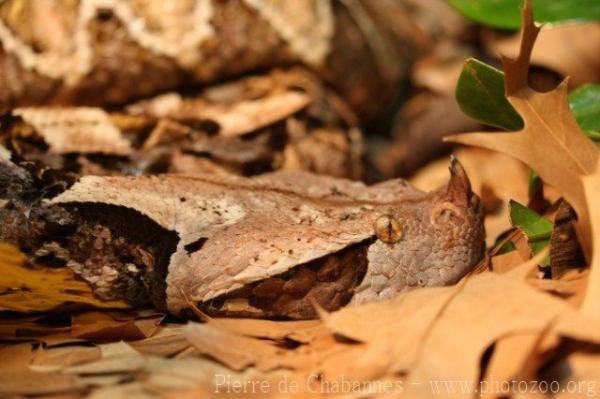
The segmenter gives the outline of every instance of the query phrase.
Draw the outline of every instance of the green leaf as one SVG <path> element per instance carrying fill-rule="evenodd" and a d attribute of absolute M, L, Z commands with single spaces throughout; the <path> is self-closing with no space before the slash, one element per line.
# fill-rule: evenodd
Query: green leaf
<path fill-rule="evenodd" d="M 592 139 L 599 147 L 600 145 L 600 131 L 586 130 L 584 130 L 584 131 L 588 137 Z"/>
<path fill-rule="evenodd" d="M 537 191 L 543 186 L 543 183 L 541 179 L 533 169 L 529 169 L 528 180 L 528 195 L 530 199 L 534 196 Z"/>
<path fill-rule="evenodd" d="M 529 247 L 533 255 L 536 255 L 542 251 L 548 246 L 550 245 L 550 239 L 545 240 L 529 242 Z M 550 256 L 546 256 L 542 262 L 541 261 L 540 266 L 545 267 L 550 266 L 551 264 Z"/>
<path fill-rule="evenodd" d="M 458 81 L 456 91 L 456 100 L 465 114 L 485 124 L 509 130 L 520 130 L 523 126 L 523 120 L 507 100 L 504 93 L 504 73 L 476 59 L 471 58 L 466 61 Z"/>
<path fill-rule="evenodd" d="M 570 107 L 581 128 L 589 133 L 587 135 L 595 141 L 600 141 L 600 85 L 596 84 L 587 84 L 577 88 L 569 96 Z"/>
<path fill-rule="evenodd" d="M 458 104 L 465 114 L 485 124 L 513 131 L 520 130 L 523 126 L 523 121 L 521 117 L 507 100 L 504 91 L 504 73 L 497 69 L 476 59 L 471 58 L 466 61 L 458 81 L 455 94 Z M 580 87 L 571 93 L 569 97 L 571 109 L 580 126 L 589 137 L 600 146 L 600 84 L 589 84 Z"/>
<path fill-rule="evenodd" d="M 495 248 L 498 252 L 496 253 L 500 254 L 507 253 L 516 250 L 516 247 L 512 241 L 508 240 L 507 241 L 508 236 L 511 232 L 511 230 L 508 230 L 497 236 L 493 245 L 492 244 L 492 248 Z M 502 244 L 502 247 L 499 248 L 497 247 Z"/>
<path fill-rule="evenodd" d="M 507 29 L 519 29 L 521 21 L 520 16 L 523 0 L 450 0 L 451 4 L 467 17 L 479 23 L 498 28 Z M 600 1 L 596 0 L 533 0 L 534 17 L 537 22 L 546 22 L 555 23 L 559 22 L 600 20 Z"/>
<path fill-rule="evenodd" d="M 513 200 L 509 202 L 511 224 L 518 228 L 527 236 L 529 248 L 534 255 L 536 255 L 549 245 L 552 232 L 554 226 L 552 222 L 532 210 Z M 545 257 L 547 258 L 542 262 L 542 266 L 547 266 L 551 263 L 549 257 Z"/>
<path fill-rule="evenodd" d="M 515 201 L 511 200 L 509 204 L 510 210 L 510 217 L 512 225 L 520 229 L 527 237 L 530 242 L 546 240 L 550 238 L 553 228 L 553 223 L 549 220 L 540 215 L 534 211 Z"/>

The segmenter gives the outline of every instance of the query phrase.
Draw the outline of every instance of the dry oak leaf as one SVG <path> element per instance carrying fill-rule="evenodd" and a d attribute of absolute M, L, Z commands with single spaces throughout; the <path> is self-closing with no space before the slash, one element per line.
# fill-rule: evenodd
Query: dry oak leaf
<path fill-rule="evenodd" d="M 580 398 L 587 397 L 597 397 L 600 384 L 600 352 L 597 347 L 576 343 L 570 346 L 568 354 L 563 358 L 550 364 L 546 369 L 546 375 L 548 375 L 550 381 L 556 381 L 561 384 L 556 389 L 557 394 L 552 396 L 557 399 L 570 399 L 576 397 Z M 577 383 L 577 392 L 573 392 L 573 383 Z"/>
<path fill-rule="evenodd" d="M 5 310 L 22 312 L 43 311 L 50 310 L 66 303 L 72 303 L 92 305 L 97 308 L 130 308 L 128 304 L 122 300 L 102 301 L 94 297 L 91 287 L 83 281 L 77 280 L 75 273 L 71 269 L 65 268 L 55 269 L 44 267 L 24 266 L 25 257 L 12 246 L 0 243 L 0 311 Z"/>
<path fill-rule="evenodd" d="M 598 81 L 600 77 L 600 23 L 595 22 L 591 23 L 576 24 L 552 27 L 551 29 L 544 29 L 540 34 L 532 53 L 531 60 L 533 64 L 547 67 L 565 76 L 571 76 L 570 85 L 576 87 L 585 83 Z M 489 46 L 490 53 L 506 55 L 512 57 L 518 55 L 519 43 L 519 37 L 512 37 L 491 42 Z"/>
<path fill-rule="evenodd" d="M 483 379 L 484 385 L 496 381 L 509 381 L 513 379 L 523 379 L 522 370 L 525 364 L 532 364 L 539 366 L 537 360 L 542 357 L 537 353 L 540 341 L 544 336 L 537 332 L 515 332 L 500 339 L 495 343 L 494 350 L 486 369 L 486 374 Z M 492 389 L 482 393 L 483 398 L 497 398 Z M 552 342 L 557 345 L 560 340 L 557 339 Z"/>
<path fill-rule="evenodd" d="M 21 136 L 33 135 L 39 135 L 48 146 L 48 153 L 52 154 L 87 153 L 98 153 L 123 156 L 131 154 L 132 150 L 130 142 L 126 140 L 116 125 L 111 122 L 109 114 L 100 108 L 86 107 L 34 107 L 15 109 L 11 114 L 16 117 L 21 117 L 24 122 L 32 126 L 33 130 L 23 129 L 19 132 Z"/>
<path fill-rule="evenodd" d="M 522 373 L 525 359 L 539 359 L 557 344 L 557 335 L 595 343 L 599 334 L 580 330 L 589 319 L 580 315 L 564 301 L 530 287 L 523 278 L 536 266 L 539 259 L 534 259 L 503 275 L 489 272 L 475 276 L 456 286 L 421 289 L 402 294 L 392 300 L 344 309 L 325 315 L 323 322 L 327 330 L 321 330 L 319 338 L 294 348 L 277 347 L 272 341 L 246 337 L 231 330 L 235 320 L 228 324 L 187 325 L 185 334 L 200 352 L 238 371 L 254 368 L 265 371 L 280 368 L 292 369 L 296 376 L 316 373 L 322 376 L 323 381 L 337 381 L 341 375 L 352 381 L 374 381 L 392 375 L 406 375 L 408 380 L 406 384 L 408 397 L 431 397 L 431 387 L 427 381 L 452 379 L 476 381 L 479 376 L 482 356 L 495 343 L 501 342 L 510 336 L 523 337 L 511 341 L 512 347 L 525 352 L 517 359 L 508 360 L 506 350 L 498 350 L 495 370 L 502 372 L 502 377 L 509 378 L 513 372 Z M 267 336 L 271 323 L 258 322 L 251 333 L 256 336 Z M 578 320 L 577 329 L 567 330 L 562 320 Z M 439 397 L 453 397 L 452 393 L 441 391 Z M 459 392 L 455 392 L 454 397 L 462 397 Z"/>
<path fill-rule="evenodd" d="M 515 61 L 504 57 L 503 63 L 506 74 L 506 97 L 524 120 L 524 128 L 517 132 L 482 132 L 454 135 L 447 138 L 451 141 L 484 147 L 507 153 L 522 161 L 534 169 L 543 180 L 558 190 L 576 210 L 579 222 L 577 226 L 578 235 L 588 260 L 592 259 L 592 253 L 600 254 L 600 236 L 592 232 L 593 228 L 600 223 L 600 214 L 594 210 L 593 204 L 600 196 L 600 170 L 598 166 L 599 150 L 579 127 L 569 108 L 567 99 L 568 79 L 553 90 L 545 93 L 537 92 L 527 86 L 527 78 L 531 54 L 539 29 L 534 25 L 531 10 L 531 5 L 528 0 L 523 12 L 524 20 L 520 55 Z M 590 288 L 583 306 L 585 310 L 599 314 L 600 306 L 595 306 L 600 297 L 600 268 L 594 265 L 600 261 L 596 255 L 590 278 Z"/>
<path fill-rule="evenodd" d="M 163 357 L 172 357 L 185 350 L 191 346 L 183 334 L 181 326 L 177 325 L 167 325 L 156 333 L 156 334 L 148 338 L 139 341 L 129 342 L 132 347 L 142 354 Z"/>
<path fill-rule="evenodd" d="M 450 380 L 471 381 L 473 392 L 479 375 L 482 356 L 489 347 L 507 335 L 519 332 L 530 332 L 539 335 L 544 334 L 550 327 L 556 318 L 570 310 L 568 306 L 560 300 L 543 293 L 537 292 L 520 279 L 510 274 L 498 275 L 494 273 L 484 273 L 467 280 L 463 287 L 445 307 L 420 345 L 419 356 L 416 363 L 412 365 L 408 375 L 407 391 L 408 397 L 426 397 L 433 389 L 427 381 Z M 459 392 L 441 392 L 440 397 L 462 397 Z M 531 265 L 525 264 L 518 269 L 530 269 Z"/>
<path fill-rule="evenodd" d="M 303 92 L 288 90 L 278 93 L 273 93 L 262 98 L 241 100 L 230 103 L 211 103 L 201 98 L 184 100 L 178 93 L 169 93 L 132 105 L 128 108 L 135 113 L 141 111 L 145 108 L 150 111 L 154 109 L 159 112 L 146 113 L 146 115 L 159 118 L 173 117 L 182 119 L 187 118 L 201 120 L 211 120 L 220 125 L 219 134 L 225 136 L 242 136 L 256 131 L 264 127 L 275 123 L 306 108 L 312 101 L 311 97 Z"/>
<path fill-rule="evenodd" d="M 339 177 L 360 178 L 362 171 L 362 135 L 356 126 L 356 118 L 343 100 L 327 89 L 315 75 L 299 67 L 287 70 L 276 70 L 209 87 L 192 96 L 184 96 L 173 92 L 140 101 L 109 113 L 101 108 L 73 106 L 66 107 L 52 106 L 21 107 L 14 110 L 0 129 L 0 144 L 12 149 L 13 154 L 56 168 L 67 169 L 82 175 L 179 173 L 186 174 L 206 173 L 217 174 L 232 173 L 246 175 L 258 174 L 275 169 L 302 169 Z M 5 149 L 0 149 L 0 157 L 11 158 Z"/>
<path fill-rule="evenodd" d="M 71 366 L 63 369 L 63 373 L 68 375 L 79 374 L 90 375 L 95 374 L 118 373 L 134 372 L 141 369 L 145 366 L 146 361 L 145 357 L 125 342 L 121 341 L 120 342 L 108 343 L 99 346 L 101 351 L 101 358 L 91 362 Z"/>
<path fill-rule="evenodd" d="M 159 327 L 158 325 L 164 316 L 156 315 L 145 318 L 124 317 L 120 318 L 116 315 L 106 312 L 85 312 L 71 317 L 71 335 L 76 338 L 87 339 L 93 341 L 130 340 L 135 340 L 144 339 L 152 336 Z"/>
<path fill-rule="evenodd" d="M 85 388 L 78 376 L 66 375 L 55 372 L 45 372 L 43 373 L 32 371 L 29 365 L 30 361 L 34 356 L 31 343 L 22 343 L 20 344 L 0 348 L 0 359 L 2 359 L 0 366 L 0 397 L 21 397 L 29 395 L 39 395 L 64 394 L 81 391 Z"/>
<path fill-rule="evenodd" d="M 286 350 L 278 347 L 269 342 L 247 337 L 216 328 L 209 324 L 188 323 L 183 330 L 185 336 L 199 351 L 218 360 L 231 369 L 238 371 L 243 370 L 250 366 L 254 365 L 263 371 L 268 371 L 276 368 L 283 363 L 288 363 L 286 366 L 290 367 L 289 363 L 283 360 L 284 359 Z"/>
<path fill-rule="evenodd" d="M 95 346 L 60 346 L 52 348 L 45 348 L 41 346 L 35 351 L 29 365 L 29 369 L 35 372 L 45 373 L 49 372 L 58 371 L 71 366 L 96 361 L 101 358 L 101 350 Z"/>
<path fill-rule="evenodd" d="M 583 181 L 584 190 L 590 209 L 590 217 L 592 232 L 594 238 L 593 245 L 593 256 L 590 268 L 587 290 L 581 306 L 581 311 L 585 314 L 591 316 L 600 321 L 600 209 L 597 205 L 593 206 L 600 198 L 600 167 L 598 167 L 595 174 L 584 176 Z"/>
<path fill-rule="evenodd" d="M 297 342 L 308 343 L 318 330 L 322 327 L 322 323 L 318 320 L 304 320 L 280 322 L 271 320 L 257 319 L 220 318 L 212 318 L 209 322 L 212 326 L 234 333 L 249 337 L 277 340 L 282 340 L 289 338 Z"/>
<path fill-rule="evenodd" d="M 198 352 L 213 359 L 236 372 L 255 370 L 265 373 L 288 370 L 305 382 L 310 376 L 321 375 L 328 379 L 333 379 L 342 375 L 353 380 L 366 380 L 380 377 L 380 368 L 371 368 L 380 361 L 390 354 L 376 352 L 372 350 L 367 351 L 365 346 L 347 339 L 338 339 L 332 331 L 322 324 L 316 329 L 314 339 L 297 346 L 289 345 L 277 340 L 253 338 L 222 328 L 211 321 L 206 324 L 190 323 L 183 328 L 186 337 L 195 347 Z M 268 329 L 262 331 L 254 330 L 255 334 L 262 336 L 268 335 Z M 287 324 L 287 322 L 273 322 L 279 324 Z M 265 324 L 261 328 L 268 328 Z"/>
<path fill-rule="evenodd" d="M 364 353 L 360 355 L 360 360 L 352 360 L 353 363 L 363 367 L 371 373 L 370 378 L 383 375 L 389 372 L 396 373 L 406 372 L 418 359 L 422 341 L 425 339 L 435 321 L 439 317 L 443 310 L 461 288 L 461 284 L 455 286 L 430 288 L 412 291 L 385 302 L 369 304 L 354 308 L 348 308 L 329 314 L 324 320 L 325 325 L 333 332 L 341 336 L 367 344 L 364 351 L 375 355 L 369 356 Z M 332 367 L 340 359 L 332 359 L 329 363 Z M 401 338 L 398 337 L 398 331 L 402 331 Z M 328 369 L 335 371 L 335 366 Z"/>

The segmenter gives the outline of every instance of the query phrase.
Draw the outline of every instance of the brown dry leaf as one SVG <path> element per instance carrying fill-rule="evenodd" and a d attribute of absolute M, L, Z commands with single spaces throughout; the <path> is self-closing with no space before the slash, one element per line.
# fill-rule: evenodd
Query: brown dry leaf
<path fill-rule="evenodd" d="M 522 331 L 509 334 L 496 342 L 488 364 L 486 368 L 486 375 L 482 385 L 486 390 L 481 393 L 487 398 L 498 397 L 499 391 L 493 387 L 501 384 L 508 385 L 513 381 L 531 381 L 537 379 L 537 372 L 540 368 L 556 350 L 561 341 L 559 337 L 555 334 L 544 332 L 534 332 Z"/>
<path fill-rule="evenodd" d="M 586 398 L 598 397 L 600 393 L 600 352 L 597 347 L 576 343 L 566 348 L 565 353 L 562 357 L 556 360 L 546 367 L 545 376 L 549 381 L 556 381 L 560 384 L 556 388 L 557 393 L 554 397 L 559 399 Z"/>
<path fill-rule="evenodd" d="M 367 367 L 373 375 L 379 375 L 388 371 L 395 372 L 402 372 L 409 369 L 418 356 L 421 343 L 427 334 L 434 321 L 461 288 L 460 284 L 456 286 L 417 290 L 404 294 L 383 303 L 368 304 L 363 306 L 347 308 L 329 315 L 323 322 L 335 333 L 368 345 L 366 351 L 378 354 L 368 359 L 373 363 Z M 396 339 L 400 330 L 402 334 L 402 339 Z"/>
<path fill-rule="evenodd" d="M 550 220 L 553 220 L 554 225 L 550 239 L 550 257 L 551 275 L 555 278 L 559 277 L 568 272 L 573 268 L 586 266 L 587 263 L 578 240 L 575 228 L 574 223 L 577 218 L 575 212 L 567 202 L 560 200 L 558 206 L 551 216 Z"/>
<path fill-rule="evenodd" d="M 37 161 L 56 169 L 64 169 L 79 175 L 92 175 L 178 173 L 191 174 L 204 173 L 253 175 L 284 168 L 309 169 L 317 173 L 358 179 L 362 174 L 362 137 L 356 117 L 346 104 L 315 75 L 299 67 L 288 70 L 275 70 L 261 75 L 251 76 L 209 87 L 191 96 L 183 96 L 174 92 L 143 100 L 109 113 L 101 108 L 42 106 L 15 109 L 0 131 L 0 143 L 27 160 Z M 288 162 L 290 151 L 294 154 L 297 162 Z M 295 121 L 296 129 L 289 127 L 291 119 Z"/>
<path fill-rule="evenodd" d="M 285 342 L 251 338 L 212 326 L 210 322 L 206 324 L 188 324 L 184 330 L 187 337 L 194 345 L 199 353 L 214 359 L 234 371 L 234 377 L 243 371 L 251 373 L 255 370 L 260 370 L 259 381 L 270 378 L 273 373 L 289 371 L 291 379 L 297 380 L 298 389 L 306 395 L 322 382 L 316 377 L 320 375 L 329 381 L 342 377 L 359 380 L 378 377 L 377 371 L 372 370 L 367 366 L 375 364 L 382 354 L 364 350 L 364 346 L 345 339 L 340 340 L 327 328 L 321 325 L 313 339 L 301 345 L 286 346 Z M 256 331 L 257 335 L 266 336 L 268 331 L 260 332 Z M 308 382 L 315 385 L 308 388 Z"/>
<path fill-rule="evenodd" d="M 568 337 L 583 342 L 593 343 L 597 345 L 600 344 L 600 321 L 592 315 L 591 317 L 585 313 L 580 311 L 581 312 L 568 312 L 559 319 L 554 326 L 553 331 L 563 336 Z"/>
<path fill-rule="evenodd" d="M 526 129 L 517 133 L 478 133 L 450 136 L 450 140 L 467 144 L 478 145 L 509 153 L 529 164 L 537 171 L 544 180 L 553 185 L 564 194 L 568 201 L 574 205 L 581 218 L 583 242 L 591 255 L 591 226 L 581 178 L 585 175 L 595 173 L 598 151 L 594 144 L 580 131 L 567 107 L 566 98 L 566 85 L 562 84 L 555 92 L 528 94 L 524 98 L 510 97 L 512 103 L 522 114 L 526 122 Z M 549 113 L 544 109 L 553 109 L 559 105 L 563 112 Z M 566 130 L 575 131 L 576 134 L 566 133 Z"/>
<path fill-rule="evenodd" d="M 160 315 L 153 317 L 140 319 L 136 319 L 134 315 L 128 315 L 124 319 L 106 312 L 86 312 L 72 316 L 71 329 L 71 335 L 76 338 L 88 339 L 93 341 L 130 340 L 138 340 L 150 337 L 159 328 L 159 324 L 164 316 Z"/>
<path fill-rule="evenodd" d="M 549 279 L 531 278 L 527 280 L 529 284 L 536 288 L 558 296 L 565 299 L 569 303 L 575 306 L 579 306 L 582 304 L 589 278 L 589 270 L 571 269 L 562 275 L 557 279 Z"/>
<path fill-rule="evenodd" d="M 427 337 L 423 340 L 419 358 L 409 372 L 408 394 L 414 396 L 423 396 L 430 392 L 429 380 L 450 380 L 471 381 L 474 385 L 478 379 L 481 357 L 487 348 L 499 339 L 511 333 L 522 331 L 527 331 L 540 334 L 548 329 L 554 319 L 569 309 L 563 302 L 548 295 L 536 291 L 523 282 L 509 274 L 499 275 L 492 273 L 484 273 L 470 278 L 456 296 L 445 306 L 444 311 L 436 321 Z M 440 397 L 453 397 L 448 391 Z M 521 268 L 529 266 L 525 264 Z"/>
<path fill-rule="evenodd" d="M 35 315 L 37 316 L 24 317 L 21 315 L 3 315 L 0 319 L 0 340 L 15 341 L 30 339 L 45 339 L 47 335 L 54 335 L 64 333 L 68 333 L 69 329 L 68 326 L 45 325 L 38 323 L 43 316 Z"/>
<path fill-rule="evenodd" d="M 190 323 L 183 329 L 186 337 L 195 347 L 197 352 L 214 359 L 237 372 L 254 369 L 269 373 L 275 370 L 294 370 L 297 375 L 307 376 L 320 373 L 332 376 L 357 368 L 356 362 L 350 361 L 360 354 L 364 354 L 363 347 L 345 339 L 338 340 L 321 321 L 290 322 L 299 326 L 299 332 L 305 331 L 309 334 L 299 334 L 299 342 L 290 332 L 288 322 L 241 320 L 233 320 L 229 323 L 219 323 L 226 320 L 219 319 L 205 324 Z M 247 323 L 252 331 L 245 332 L 240 329 Z M 274 325 L 277 332 L 269 331 Z M 348 360 L 340 363 L 341 357 Z M 255 337 L 248 337 L 248 332 Z M 368 372 L 364 367 L 361 372 Z"/>
<path fill-rule="evenodd" d="M 115 155 L 129 155 L 132 151 L 130 142 L 124 138 L 120 130 L 110 121 L 108 113 L 99 108 L 83 107 L 40 107 L 36 108 L 21 108 L 14 110 L 12 114 L 20 118 L 35 129 L 23 129 L 18 132 L 23 137 L 39 135 L 48 146 L 49 154 L 90 153 L 97 153 Z"/>
<path fill-rule="evenodd" d="M 597 171 L 594 175 L 585 176 L 583 179 L 583 185 L 584 189 L 590 209 L 591 226 L 594 237 L 593 246 L 593 251 L 594 255 L 590 267 L 590 273 L 587 291 L 582 304 L 581 309 L 585 314 L 596 317 L 600 317 L 600 208 L 596 205 L 600 197 L 600 165 Z"/>
<path fill-rule="evenodd" d="M 290 363 L 286 364 L 283 360 L 285 349 L 279 348 L 273 344 L 266 341 L 250 338 L 214 327 L 209 324 L 188 323 L 183 330 L 185 336 L 200 352 L 216 359 L 230 368 L 236 371 L 243 370 L 250 366 L 254 366 L 263 371 L 269 371 L 284 366 L 290 367 Z"/>
<path fill-rule="evenodd" d="M 283 388 L 291 382 L 293 375 L 286 371 L 278 371 L 266 373 L 253 369 L 249 369 L 242 372 L 236 372 L 206 358 L 189 357 L 182 359 L 154 359 L 146 368 L 149 374 L 143 383 L 148 391 L 160 393 L 163 398 L 182 399 L 187 398 L 191 399 L 204 398 L 262 398 L 291 397 L 290 392 L 286 395 Z M 241 389 L 233 389 L 235 384 Z M 302 386 L 301 380 L 298 386 Z"/>
<path fill-rule="evenodd" d="M 593 202 L 589 202 L 584 189 L 583 177 L 588 175 L 593 182 L 599 179 L 598 162 L 599 149 L 582 131 L 570 111 L 567 99 L 567 80 L 551 91 L 546 93 L 536 92 L 527 86 L 527 77 L 531 52 L 539 30 L 534 26 L 530 6 L 528 2 L 524 14 L 524 26 L 521 50 L 518 59 L 512 60 L 504 57 L 503 62 L 506 75 L 506 97 L 523 118 L 525 125 L 520 132 L 482 132 L 450 136 L 449 140 L 466 144 L 476 145 L 504 152 L 522 161 L 534 169 L 544 181 L 553 186 L 573 205 L 579 217 L 578 231 L 586 256 L 591 260 L 592 248 L 592 222 L 589 208 Z"/>
<path fill-rule="evenodd" d="M 523 257 L 519 251 L 514 250 L 497 256 L 493 256 L 491 260 L 492 264 L 492 269 L 495 273 L 502 274 L 508 272 L 522 264 L 527 259 L 523 259 Z"/>
<path fill-rule="evenodd" d="M 180 326 L 167 325 L 151 337 L 137 341 L 129 342 L 129 345 L 141 353 L 151 355 L 166 357 L 174 356 L 190 347 L 191 345 L 184 335 Z"/>
<path fill-rule="evenodd" d="M 204 118 L 216 121 L 220 126 L 219 134 L 226 136 L 236 136 L 246 134 L 271 124 L 295 113 L 304 108 L 309 104 L 311 100 L 309 96 L 299 92 L 289 91 L 283 93 L 277 94 L 261 99 L 255 100 L 243 101 L 229 107 L 210 106 L 200 107 L 197 115 L 193 115 L 199 118 Z"/>
<path fill-rule="evenodd" d="M 0 243 L 0 310 L 6 310 L 22 312 L 41 311 L 51 310 L 66 303 L 85 304 L 100 308 L 129 308 L 128 304 L 122 300 L 102 301 L 95 298 L 89 285 L 83 281 L 77 280 L 75 274 L 71 269 L 65 268 L 54 269 L 45 267 L 29 266 L 24 265 L 25 257 L 12 246 Z"/>
<path fill-rule="evenodd" d="M 488 383 L 495 381 L 502 382 L 511 380 L 518 376 L 520 368 L 525 361 L 529 360 L 531 354 L 536 348 L 540 338 L 539 332 L 525 332 L 519 334 L 509 335 L 499 340 L 496 343 L 488 365 L 486 370 L 486 374 L 482 380 Z M 493 398 L 497 396 L 490 391 L 481 393 L 484 398 Z"/>
<path fill-rule="evenodd" d="M 101 351 L 98 347 L 92 346 L 62 346 L 46 349 L 42 347 L 38 348 L 34 353 L 31 359 L 29 367 L 32 371 L 39 372 L 45 372 L 58 371 L 70 366 L 95 361 L 101 358 Z"/>
<path fill-rule="evenodd" d="M 143 112 L 147 115 L 159 118 L 169 117 L 179 119 L 211 120 L 219 125 L 218 134 L 225 136 L 238 136 L 247 134 L 286 118 L 308 106 L 312 100 L 310 96 L 302 92 L 289 90 L 277 93 L 273 93 L 257 99 L 229 99 L 230 102 L 214 103 L 208 102 L 204 98 L 190 99 L 184 99 L 176 93 L 165 94 L 155 98 L 131 105 L 128 109 L 134 115 Z"/>
<path fill-rule="evenodd" d="M 104 399 L 108 398 L 115 399 L 129 399 L 133 398 L 138 399 L 157 399 L 156 395 L 144 389 L 144 385 L 136 381 L 134 382 L 126 382 L 102 387 L 93 391 L 90 395 L 86 396 L 86 399 Z"/>
<path fill-rule="evenodd" d="M 244 337 L 241 328 L 246 321 L 232 320 L 220 326 L 190 324 L 186 333 L 199 351 L 236 370 L 245 370 L 254 365 L 260 369 L 290 368 L 303 377 L 317 372 L 328 382 L 338 381 L 343 376 L 352 381 L 375 381 L 387 375 L 408 374 L 407 390 L 410 398 L 430 395 L 429 380 L 472 380 L 476 384 L 482 354 L 493 344 L 513 335 L 517 336 L 516 341 L 501 343 L 493 368 L 507 378 L 515 374 L 520 377 L 529 373 L 523 365 L 541 364 L 539 354 L 548 353 L 557 343 L 556 339 L 544 339 L 545 335 L 556 319 L 575 314 L 574 310 L 561 300 L 535 290 L 523 280 L 540 259 L 535 259 L 507 274 L 484 273 L 469 279 L 462 285 L 451 287 L 422 289 L 403 294 L 392 300 L 363 306 L 346 308 L 324 316 L 325 331 L 321 330 L 318 337 L 294 349 L 279 348 L 271 341 Z M 259 322 L 252 328 L 254 336 L 267 336 L 260 330 L 276 322 Z M 522 351 L 521 362 L 507 355 L 511 347 Z M 576 338 L 576 331 L 554 329 L 553 333 Z M 580 339 L 598 339 L 596 333 Z M 232 327 L 241 333 L 226 331 Z M 579 323 L 586 323 L 582 315 Z"/>
<path fill-rule="evenodd" d="M 46 395 L 82 391 L 85 387 L 76 376 L 63 375 L 58 373 L 52 372 L 41 373 L 30 370 L 29 365 L 30 360 L 33 356 L 32 348 L 31 344 L 24 343 L 0 348 L 0 397 L 14 397 L 30 395 Z"/>
<path fill-rule="evenodd" d="M 254 319 L 211 318 L 209 324 L 217 328 L 225 330 L 234 333 L 250 337 L 262 338 L 266 338 L 274 340 L 280 340 L 286 338 L 290 338 L 302 342 L 306 342 L 307 337 L 312 335 L 313 330 L 318 329 L 322 324 L 319 320 L 279 321 Z"/>
<path fill-rule="evenodd" d="M 120 342 L 108 343 L 97 346 L 101 349 L 101 358 L 91 362 L 65 367 L 62 371 L 63 374 L 69 374 L 100 375 L 110 373 L 122 373 L 133 372 L 142 369 L 147 359 L 125 342 L 121 341 Z"/>
<path fill-rule="evenodd" d="M 531 64 L 547 67 L 559 73 L 563 76 L 570 76 L 570 85 L 576 87 L 582 84 L 600 80 L 600 23 L 581 23 L 551 27 L 542 30 L 531 55 Z M 516 58 L 519 52 L 520 40 L 518 35 L 507 39 L 491 40 L 488 44 L 488 51 L 494 55 L 499 54 Z"/>

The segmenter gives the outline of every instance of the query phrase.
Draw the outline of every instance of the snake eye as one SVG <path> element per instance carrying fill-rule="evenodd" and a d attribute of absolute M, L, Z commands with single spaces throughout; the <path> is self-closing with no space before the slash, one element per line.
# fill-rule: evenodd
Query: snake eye
<path fill-rule="evenodd" d="M 389 215 L 385 215 L 380 217 L 375 221 L 374 225 L 375 233 L 380 240 L 386 243 L 390 244 L 394 243 L 398 241 L 402 238 L 403 232 L 402 226 L 396 219 Z"/>

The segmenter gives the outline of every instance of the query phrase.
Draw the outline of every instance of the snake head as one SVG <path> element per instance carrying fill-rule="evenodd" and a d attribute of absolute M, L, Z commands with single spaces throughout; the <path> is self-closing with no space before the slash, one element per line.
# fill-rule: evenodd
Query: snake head
<path fill-rule="evenodd" d="M 427 195 L 419 201 L 414 201 L 401 205 L 379 218 L 375 223 L 375 234 L 377 239 L 368 249 L 369 268 L 352 301 L 356 304 L 389 298 L 398 293 L 418 287 L 440 286 L 453 284 L 470 271 L 481 258 L 485 248 L 482 206 L 479 197 L 473 192 L 466 172 L 458 160 L 452 157 L 450 168 L 450 179 L 447 185 Z"/>
<path fill-rule="evenodd" d="M 450 168 L 450 179 L 446 187 L 442 188 L 435 193 L 429 209 L 430 234 L 435 238 L 435 255 L 434 259 L 437 265 L 429 264 L 432 270 L 439 269 L 439 277 L 432 274 L 431 285 L 441 285 L 454 282 L 468 271 L 483 255 L 485 234 L 483 226 L 483 211 L 480 199 L 472 190 L 470 181 L 464 168 L 456 158 L 452 156 Z"/>

